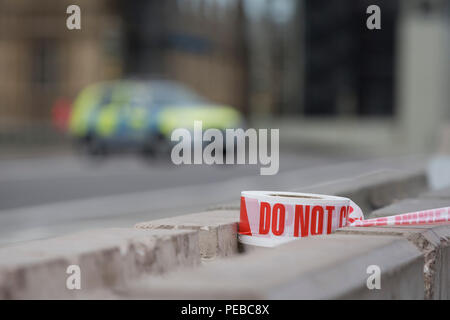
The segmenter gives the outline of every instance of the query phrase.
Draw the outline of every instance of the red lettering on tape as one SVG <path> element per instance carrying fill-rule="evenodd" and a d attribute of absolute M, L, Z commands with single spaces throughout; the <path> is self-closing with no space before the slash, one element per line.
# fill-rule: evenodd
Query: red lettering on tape
<path fill-rule="evenodd" d="M 331 234 L 332 224 L 333 213 L 335 209 L 335 206 L 328 206 L 326 207 L 327 213 L 327 234 Z"/>
<path fill-rule="evenodd" d="M 301 231 L 301 237 L 305 237 L 308 236 L 309 230 L 309 226 L 310 206 L 308 205 L 305 206 L 301 205 L 296 205 L 295 208 L 295 218 L 294 231 L 294 235 L 295 237 L 299 237 L 299 228 Z"/>
<path fill-rule="evenodd" d="M 262 234 L 268 234 L 268 233 L 270 229 L 270 223 L 271 211 L 270 204 L 266 202 L 261 202 L 260 205 L 260 216 L 259 233 Z"/>
<path fill-rule="evenodd" d="M 314 206 L 312 210 L 311 219 L 311 234 L 314 235 L 318 235 L 323 233 L 323 226 L 324 210 L 322 206 Z"/>
<path fill-rule="evenodd" d="M 277 203 L 273 206 L 272 221 L 272 233 L 277 236 L 281 236 L 284 232 L 285 220 L 285 206 L 282 204 Z"/>

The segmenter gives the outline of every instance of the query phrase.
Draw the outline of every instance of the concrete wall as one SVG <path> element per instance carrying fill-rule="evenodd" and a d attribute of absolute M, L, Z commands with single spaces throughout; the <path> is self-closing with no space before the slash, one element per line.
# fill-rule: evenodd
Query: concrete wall
<path fill-rule="evenodd" d="M 46 240 L 34 241 L 0 248 L 0 299 L 40 299 L 53 298 L 76 299 L 159 299 L 163 298 L 210 299 L 448 299 L 450 287 L 450 224 L 399 227 L 343 228 L 332 235 L 305 238 L 274 248 L 263 248 L 238 245 L 237 226 L 239 219 L 239 206 L 233 203 L 216 209 L 184 216 L 139 223 L 132 229 L 105 229 L 89 231 Z M 425 189 L 426 183 L 422 171 L 402 172 L 386 172 L 382 171 L 314 186 L 310 191 L 350 196 L 377 215 L 399 213 L 402 209 L 394 206 L 406 202 L 398 200 L 406 197 L 415 198 Z M 66 286 L 68 266 L 74 264 L 81 267 L 81 290 L 69 290 Z M 368 266 L 377 265 L 381 273 L 381 288 L 372 290 L 367 288 Z M 422 199 L 450 203 L 450 191 L 426 192 L 421 195 Z"/>

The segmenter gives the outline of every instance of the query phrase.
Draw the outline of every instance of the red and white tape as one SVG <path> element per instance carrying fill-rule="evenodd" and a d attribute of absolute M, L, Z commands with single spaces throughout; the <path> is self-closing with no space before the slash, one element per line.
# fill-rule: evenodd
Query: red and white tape
<path fill-rule="evenodd" d="M 362 210 L 349 198 L 316 194 L 267 191 L 242 191 L 241 198 L 239 232 L 239 238 L 242 243 L 253 245 L 271 247 L 303 237 L 327 234 L 333 233 L 336 229 L 347 226 L 362 226 L 404 225 L 438 223 L 450 221 L 450 207 L 415 212 L 386 217 L 365 220 Z"/>

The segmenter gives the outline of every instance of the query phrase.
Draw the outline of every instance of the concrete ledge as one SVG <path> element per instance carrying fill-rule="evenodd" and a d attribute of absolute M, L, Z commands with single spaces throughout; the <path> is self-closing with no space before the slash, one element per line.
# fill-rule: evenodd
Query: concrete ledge
<path fill-rule="evenodd" d="M 390 216 L 404 213 L 420 211 L 430 209 L 445 207 L 450 206 L 450 199 L 447 200 L 443 199 L 431 199 L 424 198 L 420 199 L 406 199 L 402 200 L 380 209 L 373 211 L 369 218 Z"/>
<path fill-rule="evenodd" d="M 343 178 L 323 183 L 291 189 L 292 192 L 306 192 L 340 196 L 347 197 L 351 199 L 360 206 L 367 216 L 374 210 L 388 205 L 398 200 L 417 196 L 428 189 L 428 180 L 424 169 L 408 170 L 407 171 L 390 169 L 383 169 L 360 175 L 347 178 Z M 208 210 L 239 210 L 240 202 L 237 198 L 237 200 L 229 203 L 219 204 L 208 208 Z"/>
<path fill-rule="evenodd" d="M 45 240 L 34 241 L 18 245 L 0 248 L 0 299 L 62 299 L 73 298 L 78 294 L 94 289 L 117 286 L 144 274 L 154 273 L 158 274 L 175 268 L 179 266 L 194 266 L 200 264 L 197 232 L 169 230 L 105 229 L 101 229 Z M 66 281 L 69 276 L 66 272 L 68 265 L 78 265 L 81 270 L 81 290 L 69 290 L 66 286 Z"/>
<path fill-rule="evenodd" d="M 448 188 L 443 188 L 438 190 L 434 190 L 426 192 L 420 195 L 420 198 L 433 199 L 446 199 L 450 200 L 450 187 L 446 187 Z"/>
<path fill-rule="evenodd" d="M 338 230 L 337 233 L 340 234 L 394 236 L 400 236 L 406 239 L 416 246 L 423 253 L 423 265 L 425 296 L 426 299 L 450 299 L 450 222 L 449 224 L 401 226 L 363 227 L 346 227 Z"/>
<path fill-rule="evenodd" d="M 216 210 L 140 223 L 133 229 L 106 229 L 79 233 L 63 237 L 26 243 L 9 247 L 0 248 L 0 299 L 57 298 L 75 298 L 86 297 L 97 292 L 108 292 L 108 298 L 247 298 L 288 299 L 311 298 L 423 298 L 426 292 L 433 297 L 437 291 L 441 297 L 449 294 L 437 285 L 448 281 L 448 251 L 436 249 L 438 241 L 449 241 L 446 235 L 437 236 L 437 231 L 430 232 L 437 238 L 423 236 L 425 250 L 413 242 L 396 234 L 388 235 L 350 235 L 340 234 L 302 239 L 277 248 L 265 250 L 251 250 L 246 254 L 219 261 L 212 261 L 217 257 L 230 256 L 240 251 L 237 239 L 237 225 L 239 221 L 239 204 L 236 202 Z M 422 171 L 406 173 L 395 170 L 384 170 L 297 190 L 303 192 L 313 192 L 346 196 L 354 200 L 367 212 L 401 198 L 418 194 L 426 188 L 426 178 Z M 366 286 L 367 275 L 366 268 L 373 264 L 380 266 L 382 273 L 382 290 L 368 290 Z M 79 265 L 81 270 L 82 291 L 66 289 L 67 267 L 73 264 Z M 195 270 L 178 271 L 165 277 L 148 276 L 162 273 L 180 266 L 194 266 L 200 264 L 200 257 L 211 262 Z M 423 273 L 424 250 L 429 251 L 429 257 L 431 273 Z M 430 284 L 430 288 L 424 289 L 424 284 Z M 433 259 L 432 254 L 440 256 Z M 432 280 L 424 280 L 424 276 Z M 132 281 L 139 278 L 139 282 Z"/>
<path fill-rule="evenodd" d="M 427 189 L 427 181 L 424 170 L 401 171 L 397 170 L 382 170 L 346 179 L 341 179 L 293 191 L 319 193 L 349 197 L 362 207 L 365 212 L 369 213 L 374 209 L 410 195 L 416 195 Z M 211 259 L 221 256 L 229 256 L 239 251 L 239 247 L 236 234 L 239 220 L 239 210 L 240 202 L 237 200 L 230 203 L 210 207 L 209 211 L 187 215 L 139 223 L 134 227 L 144 229 L 190 229 L 199 231 L 200 251 L 203 259 Z"/>
<path fill-rule="evenodd" d="M 224 260 L 212 262 L 195 270 L 174 272 L 164 277 L 145 277 L 124 287 L 113 290 L 115 297 L 123 299 L 181 299 L 185 298 L 192 299 L 332 299 L 336 298 L 353 299 L 424 299 L 423 265 L 421 252 L 410 242 L 399 237 L 381 236 L 334 235 L 304 238 L 266 251 L 258 251 Z M 371 265 L 378 265 L 381 270 L 381 290 L 369 290 L 366 285 L 368 276 L 366 268 Z"/>
<path fill-rule="evenodd" d="M 186 229 L 198 231 L 200 254 L 203 259 L 212 259 L 219 256 L 228 256 L 238 252 L 237 228 L 239 221 L 239 210 L 217 210 L 192 214 L 138 223 L 135 227 L 139 229 Z"/>
<path fill-rule="evenodd" d="M 368 218 L 373 210 L 386 206 L 397 200 L 416 196 L 428 189 L 428 184 L 426 175 L 423 170 L 411 171 L 408 172 L 396 170 L 382 170 L 375 172 L 347 179 L 344 179 L 297 190 L 295 191 L 304 192 L 319 193 L 347 197 L 351 199 L 360 206 Z"/>

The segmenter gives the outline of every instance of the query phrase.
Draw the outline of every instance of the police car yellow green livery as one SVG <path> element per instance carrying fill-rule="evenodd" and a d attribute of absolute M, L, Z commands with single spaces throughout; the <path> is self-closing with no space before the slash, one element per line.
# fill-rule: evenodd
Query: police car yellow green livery
<path fill-rule="evenodd" d="M 74 101 L 69 124 L 69 133 L 85 146 L 90 153 L 100 153 L 115 149 L 139 148 L 144 151 L 153 153 L 162 142 L 169 142 L 173 130 L 179 128 L 193 129 L 194 121 L 202 121 L 202 129 L 215 128 L 221 130 L 238 128 L 243 126 L 243 117 L 237 110 L 229 106 L 212 103 L 201 97 L 186 87 L 176 82 L 165 80 L 135 81 L 124 80 L 93 84 L 83 89 Z"/>

